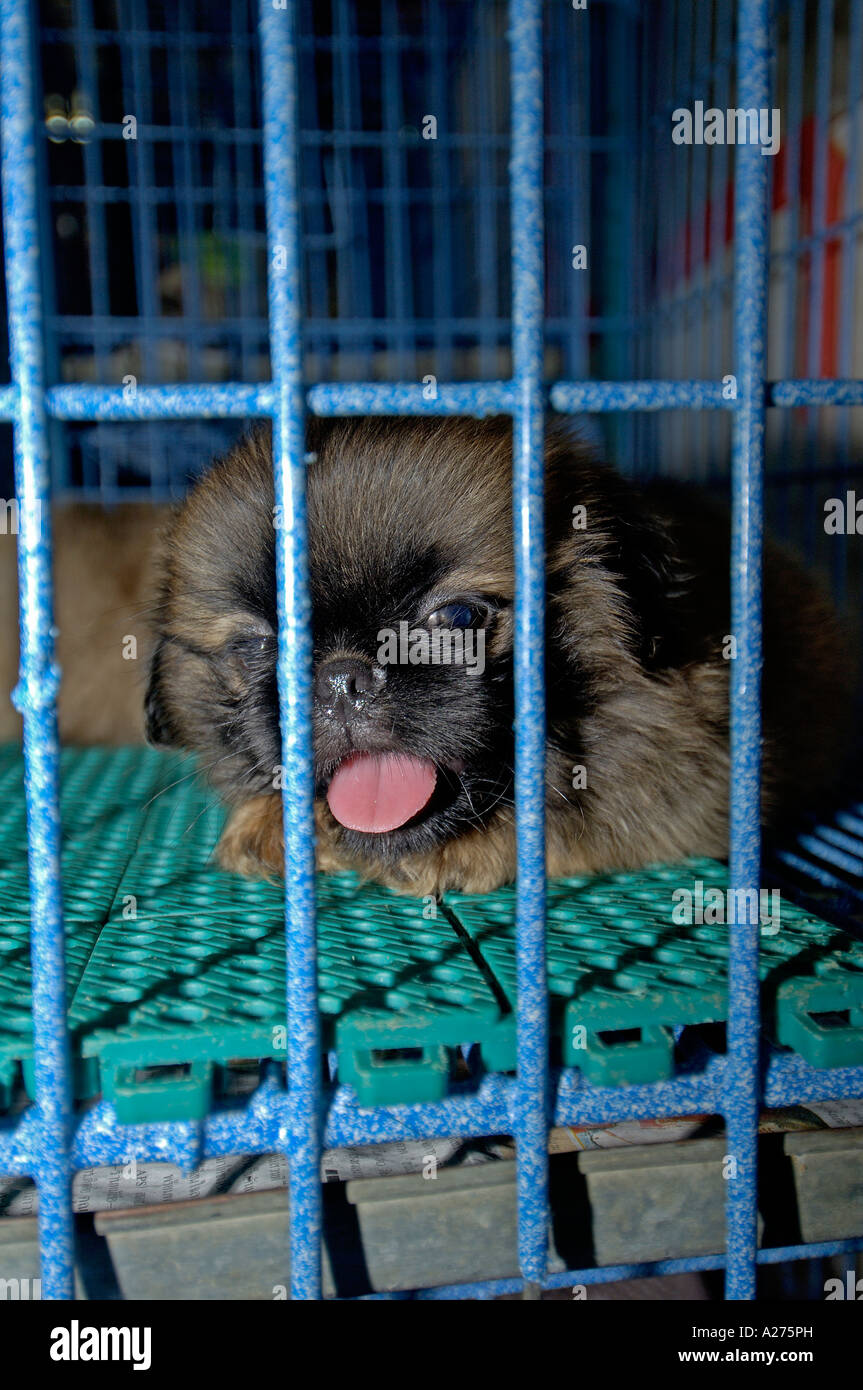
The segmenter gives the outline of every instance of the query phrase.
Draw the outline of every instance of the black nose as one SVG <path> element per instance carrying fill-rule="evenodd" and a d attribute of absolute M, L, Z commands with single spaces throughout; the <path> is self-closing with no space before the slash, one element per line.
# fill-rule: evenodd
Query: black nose
<path fill-rule="evenodd" d="M 346 717 L 361 708 L 374 692 L 380 682 L 370 664 L 360 659 L 352 658 L 334 658 L 324 662 L 316 672 L 314 686 L 316 699 L 327 709 L 341 712 Z"/>

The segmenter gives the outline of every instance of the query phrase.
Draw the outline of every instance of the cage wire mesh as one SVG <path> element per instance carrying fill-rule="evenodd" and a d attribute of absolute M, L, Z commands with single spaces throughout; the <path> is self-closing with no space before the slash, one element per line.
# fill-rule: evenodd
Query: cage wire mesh
<path fill-rule="evenodd" d="M 269 378 L 258 61 L 253 0 L 235 0 L 216 10 L 195 0 L 41 0 L 39 39 L 45 120 L 43 213 L 54 265 L 45 267 L 50 371 L 63 382 L 259 381 Z M 509 111 L 505 4 L 447 0 L 307 1 L 300 6 L 301 148 L 306 370 L 309 381 L 495 379 L 509 374 L 508 135 Z M 579 44 L 569 42 L 570 0 L 545 5 L 546 115 L 546 368 L 548 379 L 721 378 L 731 363 L 732 151 L 727 144 L 676 146 L 667 138 L 673 110 L 698 98 L 723 110 L 736 104 L 732 0 L 605 0 L 590 6 Z M 773 97 L 783 116 L 781 148 L 772 160 L 769 377 L 854 377 L 863 373 L 863 280 L 861 258 L 863 7 L 861 0 L 776 0 Z M 768 427 L 768 522 L 827 570 L 840 599 L 860 595 L 860 559 L 821 526 L 824 487 L 858 475 L 863 410 L 831 406 L 770 412 Z M 222 422 L 54 425 L 57 491 L 115 501 L 132 490 L 156 500 L 176 494 L 239 430 Z M 666 473 L 721 485 L 729 467 L 730 417 L 722 411 L 677 411 L 584 423 L 627 472 Z"/>
<path fill-rule="evenodd" d="M 46 287 L 51 366 L 56 380 L 99 383 L 267 380 L 266 283 L 255 8 L 251 0 L 234 0 L 217 14 L 193 0 L 167 5 L 138 0 L 43 0 L 40 45 L 46 131 L 44 215 L 56 273 Z M 336 0 L 300 6 L 301 132 L 306 368 L 309 381 L 494 379 L 510 372 L 509 105 L 505 3 L 473 5 L 466 0 L 385 0 L 365 6 Z M 638 90 L 635 57 L 644 16 L 636 3 L 592 6 L 583 44 L 567 43 L 570 6 L 559 0 L 546 7 L 547 374 L 550 378 L 631 372 L 638 244 L 635 238 Z M 57 426 L 57 490 L 114 499 L 134 487 L 155 498 L 177 492 L 232 434 L 223 425 L 184 424 L 165 426 Z M 576 246 L 596 248 L 596 269 L 574 268 Z"/>
<path fill-rule="evenodd" d="M 768 334 L 768 379 L 859 378 L 863 369 L 863 281 L 861 277 L 861 144 L 863 61 L 863 6 L 856 0 L 778 0 L 774 7 L 773 105 L 781 117 L 781 142 L 770 160 L 770 276 Z M 732 351 L 733 152 L 725 142 L 677 147 L 649 132 L 666 127 L 674 109 L 700 100 L 723 111 L 737 105 L 733 64 L 734 6 L 720 4 L 655 6 L 656 23 L 643 28 L 645 138 L 638 171 L 646 189 L 640 224 L 643 274 L 637 321 L 636 376 L 718 378 L 727 373 Z M 861 577 L 858 551 L 824 530 L 824 502 L 860 482 L 863 411 L 854 407 L 825 406 L 767 412 L 766 523 L 829 574 L 837 599 L 859 607 Z M 731 420 L 721 412 L 681 412 L 637 421 L 633 455 L 648 472 L 667 471 L 696 481 L 719 482 L 727 476 Z"/>
<path fill-rule="evenodd" d="M 44 126 L 39 158 L 48 380 L 105 384 L 266 381 L 269 375 L 257 8 L 252 0 L 232 0 L 217 9 L 191 0 L 39 0 L 36 61 Z M 299 39 L 305 367 L 309 381 L 495 380 L 510 375 L 509 80 L 505 3 L 462 0 L 302 0 Z M 732 151 L 727 144 L 676 146 L 668 139 L 673 112 L 698 100 L 724 110 L 737 105 L 733 0 L 592 0 L 577 45 L 570 38 L 571 0 L 546 0 L 545 29 L 546 378 L 554 380 L 719 379 L 732 369 Z M 863 377 L 863 273 L 861 269 L 863 73 L 863 0 L 775 0 L 773 98 L 782 118 L 782 145 L 770 163 L 769 379 Z M 826 571 L 840 601 L 860 603 L 860 550 L 824 530 L 824 501 L 863 484 L 859 465 L 863 409 L 830 405 L 768 412 L 767 522 Z M 64 424 L 53 422 L 52 469 L 58 494 L 103 500 L 176 497 L 240 429 L 231 421 Z M 590 416 L 581 426 L 628 473 L 665 473 L 726 488 L 731 420 L 722 410 Z M 814 1262 L 800 1278 L 816 1287 Z"/>

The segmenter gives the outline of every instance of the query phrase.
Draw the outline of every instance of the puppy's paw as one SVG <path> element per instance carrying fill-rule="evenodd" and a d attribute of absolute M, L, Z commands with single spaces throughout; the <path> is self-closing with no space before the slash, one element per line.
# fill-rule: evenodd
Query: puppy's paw
<path fill-rule="evenodd" d="M 216 858 L 223 869 L 249 877 L 273 880 L 284 875 L 283 831 L 281 798 L 277 794 L 257 797 L 237 807 L 230 816 L 216 850 Z"/>

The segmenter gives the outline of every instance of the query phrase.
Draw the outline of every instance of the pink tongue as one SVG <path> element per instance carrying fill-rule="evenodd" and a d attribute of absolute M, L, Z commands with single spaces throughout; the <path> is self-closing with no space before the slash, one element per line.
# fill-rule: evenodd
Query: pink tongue
<path fill-rule="evenodd" d="M 430 799 L 436 784 L 436 771 L 433 763 L 428 760 L 392 753 L 380 755 L 357 753 L 344 760 L 337 769 L 329 785 L 327 799 L 332 814 L 344 827 L 364 832 L 386 832 L 402 826 L 420 812 Z"/>

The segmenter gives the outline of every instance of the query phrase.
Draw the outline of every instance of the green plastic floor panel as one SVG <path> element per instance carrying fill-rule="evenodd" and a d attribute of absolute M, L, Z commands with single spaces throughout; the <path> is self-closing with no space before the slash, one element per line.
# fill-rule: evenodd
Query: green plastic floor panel
<path fill-rule="evenodd" d="M 61 808 L 63 820 L 63 869 L 67 991 L 71 1000 L 113 904 L 124 865 L 131 856 L 149 804 L 176 777 L 188 771 L 187 760 L 146 749 L 110 749 L 64 750 L 61 762 Z M 20 1063 L 32 1081 L 31 974 L 29 943 L 29 899 L 23 765 L 19 747 L 0 744 L 0 1109 L 6 1105 Z M 78 1093 L 87 1093 L 85 1074 L 76 1055 Z"/>
<path fill-rule="evenodd" d="M 64 750 L 61 763 L 61 810 L 63 822 L 63 857 L 64 913 L 66 918 L 102 922 L 112 906 L 123 867 L 131 856 L 148 811 L 174 779 L 189 771 L 187 759 L 151 749 L 106 749 Z M 22 759 L 6 745 L 0 745 L 4 749 L 0 765 L 0 920 L 29 919 L 26 822 Z"/>
<path fill-rule="evenodd" d="M 552 1029 L 561 1040 L 564 1064 L 578 1067 L 594 1082 L 607 1085 L 663 1079 L 673 1072 L 674 1025 L 725 1022 L 727 1009 L 728 927 L 724 923 L 679 924 L 679 889 L 707 896 L 710 889 L 728 892 L 728 869 L 714 860 L 692 859 L 682 864 L 657 866 L 634 873 L 563 879 L 548 883 L 547 948 Z M 779 923 L 765 922 L 760 938 L 760 972 L 764 1021 L 776 1042 L 794 1049 L 815 1067 L 863 1064 L 863 943 L 784 900 L 779 903 Z M 490 964 L 512 1004 L 516 999 L 515 889 L 506 888 L 487 896 L 449 895 L 446 900 Z"/>
<path fill-rule="evenodd" d="M 29 924 L 25 919 L 7 919 L 0 922 L 0 1112 L 8 1105 L 19 1067 L 22 1063 L 31 1081 L 32 1047 L 31 1009 L 32 985 L 29 939 Z M 66 923 L 66 973 L 68 993 L 71 997 L 86 966 L 101 930 L 100 924 L 73 919 Z M 79 1077 L 76 1084 L 83 1095 L 83 1078 Z"/>
<path fill-rule="evenodd" d="M 191 1084 L 187 1068 L 197 1065 L 195 1114 L 206 1112 L 213 1079 L 212 1064 L 259 1057 L 285 1058 L 285 960 L 281 894 L 266 884 L 257 885 L 258 911 L 238 912 L 233 878 L 202 868 L 211 881 L 210 917 L 205 926 L 200 914 L 141 916 L 133 923 L 113 919 L 103 928 L 75 993 L 69 1017 L 84 1057 L 97 1059 L 104 1093 L 115 1098 L 120 1119 L 167 1118 L 173 1110 L 177 1085 L 186 1094 Z M 442 1049 L 493 1036 L 500 1027 L 498 1007 L 488 984 L 443 917 L 431 924 L 422 918 L 423 905 L 358 883 L 351 875 L 322 881 L 319 893 L 319 976 L 324 1048 L 338 1050 L 341 1079 L 353 1082 L 367 1104 L 445 1095 L 450 1065 Z M 145 1069 L 174 1067 L 183 1072 L 141 1074 Z"/>
<path fill-rule="evenodd" d="M 187 759 L 143 749 L 66 751 L 63 762 L 64 892 L 67 914 L 69 1016 L 79 1098 L 105 1093 L 123 1122 L 201 1117 L 211 1103 L 222 1069 L 236 1061 L 285 1056 L 283 896 L 281 886 L 225 874 L 212 861 L 225 813 Z M 514 1070 L 516 1053 L 514 890 L 483 896 L 447 895 L 446 913 L 344 874 L 318 879 L 319 982 L 323 1049 L 337 1053 L 339 1080 L 353 1084 L 362 1104 L 414 1102 L 445 1096 L 458 1046 L 476 1044 L 486 1070 Z M 673 920 L 676 888 L 727 888 L 727 871 L 714 861 L 698 860 L 629 874 L 559 880 L 548 885 L 548 963 L 553 1025 L 565 1061 L 602 1085 L 665 1078 L 673 1068 L 674 1025 L 722 1022 L 726 1014 L 728 931 L 724 925 L 680 925 Z M 760 937 L 764 1017 L 776 1040 L 820 1066 L 863 1062 L 863 945 L 783 900 L 779 932 Z M 21 757 L 0 748 L 0 1105 L 6 1102 L 19 1064 L 32 1095 L 26 848 Z M 468 951 L 447 913 L 457 919 L 474 944 Z"/>

